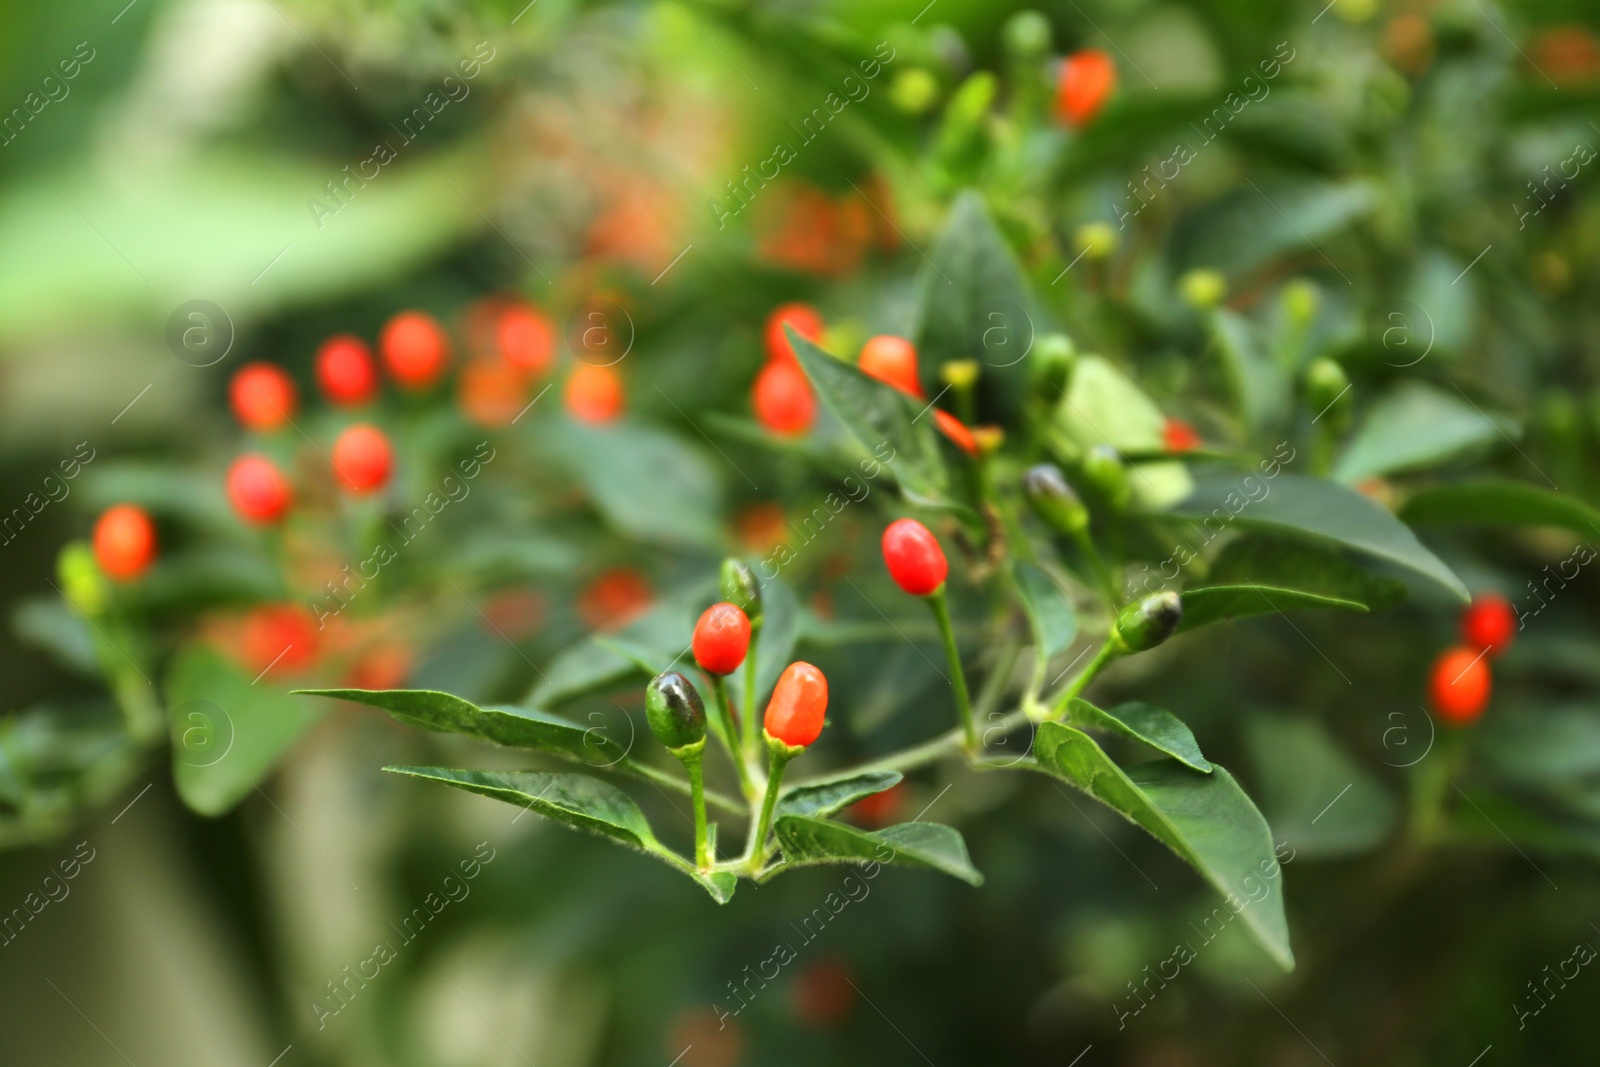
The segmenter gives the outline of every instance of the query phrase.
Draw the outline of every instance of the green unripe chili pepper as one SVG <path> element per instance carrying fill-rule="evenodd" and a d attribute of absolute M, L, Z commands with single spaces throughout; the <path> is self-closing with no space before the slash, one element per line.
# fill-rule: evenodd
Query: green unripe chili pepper
<path fill-rule="evenodd" d="M 1064 334 L 1052 333 L 1041 336 L 1036 340 L 1032 353 L 1037 394 L 1047 402 L 1054 403 L 1065 394 L 1076 360 L 1076 349 L 1071 340 Z"/>
<path fill-rule="evenodd" d="M 1196 310 L 1205 310 L 1214 308 L 1221 304 L 1227 295 L 1227 283 L 1222 274 L 1214 270 L 1201 268 L 1188 271 L 1179 280 L 1178 286 L 1180 295 L 1184 302 Z"/>
<path fill-rule="evenodd" d="M 1316 420 L 1327 424 L 1327 432 L 1336 434 L 1345 428 L 1353 411 L 1353 399 L 1348 376 L 1337 362 L 1328 358 L 1320 358 L 1311 363 L 1305 373 L 1304 382 L 1307 405 Z"/>
<path fill-rule="evenodd" d="M 668 672 L 656 676 L 648 685 L 646 693 L 646 715 L 651 731 L 684 766 L 689 778 L 694 812 L 695 862 L 702 871 L 709 870 L 715 859 L 710 853 L 704 792 L 703 759 L 707 723 L 703 702 L 696 689 L 681 673 Z"/>
<path fill-rule="evenodd" d="M 85 616 L 92 619 L 103 614 L 107 608 L 110 594 L 108 583 L 96 560 L 92 549 L 88 543 L 79 541 L 65 545 L 58 556 L 57 571 L 65 598 Z"/>
<path fill-rule="evenodd" d="M 1107 443 L 1090 448 L 1082 463 L 1082 475 L 1115 512 L 1124 512 L 1131 500 L 1132 489 L 1126 469 L 1116 449 Z"/>
<path fill-rule="evenodd" d="M 656 676 L 650 683 L 646 692 L 646 713 L 651 732 L 674 754 L 687 747 L 704 744 L 706 732 L 706 716 L 702 699 L 692 684 L 681 673 L 669 672 Z"/>
<path fill-rule="evenodd" d="M 763 619 L 762 599 L 759 585 L 750 567 L 741 560 L 731 557 L 724 560 L 721 566 L 719 586 L 722 599 L 740 608 L 750 620 L 752 629 L 759 627 Z"/>
<path fill-rule="evenodd" d="M 1170 590 L 1153 594 L 1125 607 L 1119 614 L 1111 635 L 1111 642 L 1118 651 L 1124 654 L 1144 651 L 1157 646 L 1172 636 L 1182 621 L 1182 603 L 1178 594 Z"/>
<path fill-rule="evenodd" d="M 1048 19 L 1037 11 L 1023 10 L 1010 17 L 1003 26 L 1002 33 L 1006 49 L 1013 59 L 1019 62 L 1042 60 L 1049 52 L 1052 44 L 1052 31 Z"/>
<path fill-rule="evenodd" d="M 1089 515 L 1085 505 L 1067 482 L 1060 469 L 1052 464 L 1040 464 L 1028 469 L 1023 478 L 1024 489 L 1030 504 L 1041 519 L 1058 532 L 1076 537 L 1089 526 Z"/>

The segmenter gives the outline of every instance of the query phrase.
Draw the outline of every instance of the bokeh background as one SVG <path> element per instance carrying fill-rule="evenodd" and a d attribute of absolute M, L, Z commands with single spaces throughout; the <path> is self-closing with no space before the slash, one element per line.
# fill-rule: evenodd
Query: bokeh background
<path fill-rule="evenodd" d="M 54 614 L 56 553 L 131 485 L 179 497 L 222 471 L 239 446 L 225 398 L 229 374 L 250 359 L 278 361 L 309 391 L 315 346 L 338 330 L 371 338 L 397 309 L 422 307 L 461 330 L 472 301 L 510 291 L 540 302 L 564 327 L 563 360 L 597 309 L 632 342 L 630 412 L 677 427 L 713 478 L 714 530 L 666 547 L 625 529 L 603 540 L 522 500 L 510 475 L 439 532 L 441 555 L 464 551 L 480 521 L 525 530 L 525 549 L 490 619 L 456 602 L 416 644 L 407 677 L 478 699 L 516 699 L 586 627 L 582 591 L 610 566 L 643 566 L 661 591 L 722 553 L 761 544 L 773 505 L 810 484 L 764 462 L 746 442 L 689 431 L 700 411 L 745 411 L 765 313 L 784 299 L 816 299 L 847 340 L 904 322 L 916 272 L 956 189 L 976 182 L 1021 251 L 1115 214 L 1129 187 L 1285 41 L 1296 55 L 1270 89 L 1163 194 L 1125 284 L 1151 293 L 1194 265 L 1267 290 L 1292 274 L 1315 277 L 1338 312 L 1343 348 L 1381 376 L 1423 350 L 1521 416 L 1540 467 L 1592 494 L 1596 216 L 1590 164 L 1547 203 L 1527 184 L 1600 137 L 1600 55 L 1594 6 L 1574 0 L 1043 2 L 1057 54 L 1092 45 L 1118 57 L 1118 96 L 1100 125 L 1008 146 L 1001 162 L 975 160 L 954 101 L 976 69 L 1012 76 L 1003 29 L 1020 5 L 959 1 L 742 2 L 85 0 L 0 10 L 0 317 L 0 506 L 18 506 L 66 456 L 94 454 L 85 472 L 0 546 L 3 790 L 21 790 L 10 764 L 33 745 L 23 713 L 44 707 L 91 722 L 104 691 Z M 1599 1037 L 1588 969 L 1522 1028 L 1514 1005 L 1582 940 L 1600 946 L 1599 835 L 1582 826 L 1533 860 L 1469 841 L 1425 854 L 1390 842 L 1401 759 L 1388 709 L 1415 709 L 1422 668 L 1451 625 L 1425 605 L 1384 623 L 1303 624 L 1359 682 L 1357 699 L 1285 629 L 1247 628 L 1120 683 L 1186 707 L 1232 766 L 1292 751 L 1334 788 L 1345 774 L 1322 740 L 1340 733 L 1361 764 L 1331 837 L 1297 776 L 1245 771 L 1283 843 L 1299 972 L 1287 977 L 1231 930 L 1133 1019 L 1112 1008 L 1214 902 L 1191 872 L 1128 827 L 1048 791 L 971 777 L 919 782 L 905 804 L 944 803 L 990 879 L 984 890 L 888 870 L 729 1023 L 730 992 L 845 875 L 829 868 L 742 891 L 725 909 L 667 871 L 497 805 L 388 780 L 378 766 L 467 751 L 346 709 L 328 713 L 233 810 L 207 818 L 184 806 L 164 758 L 115 765 L 0 856 L 0 908 L 11 909 L 74 858 L 78 875 L 0 951 L 0 1058 L 13 1064 L 480 1065 L 816 1063 L 1462 1064 L 1590 1062 Z M 850 742 L 866 753 L 918 734 L 895 709 L 929 698 L 919 653 L 879 638 L 837 668 L 864 698 Z M 729 226 L 727 188 L 882 41 L 896 60 Z M 1565 598 L 1569 636 L 1544 645 L 1539 694 L 1587 708 L 1596 686 L 1585 597 Z M 476 859 L 477 876 L 336 1013 L 329 991 L 451 873 Z M 1108 348 L 1176 350 L 1170 315 L 1093 324 Z M 1533 541 L 1459 553 L 1537 571 L 1571 546 Z M 228 344 L 208 366 L 174 342 L 198 307 Z M 806 569 L 814 578 L 871 549 L 848 520 Z M 1250 714 L 1314 708 L 1329 727 L 1239 725 Z M 1590 772 L 1600 741 L 1587 727 L 1554 744 Z M 382 140 L 399 148 L 364 185 L 344 178 Z M 1178 358 L 1149 366 L 1167 396 L 1191 381 Z M 413 136 L 399 128 L 423 99 L 448 98 Z M 626 731 L 626 712 L 604 701 L 583 709 Z M 1043 286 L 1071 257 L 1029 264 Z M 535 447 L 515 463 L 535 482 L 544 461 Z M 84 732 L 79 763 L 94 765 L 97 734 Z M 854 610 L 808 600 L 818 618 Z"/>

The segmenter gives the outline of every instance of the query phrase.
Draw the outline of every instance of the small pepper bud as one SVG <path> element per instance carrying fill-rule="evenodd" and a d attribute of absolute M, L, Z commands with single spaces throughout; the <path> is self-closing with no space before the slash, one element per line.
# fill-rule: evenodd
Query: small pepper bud
<path fill-rule="evenodd" d="M 760 587 L 750 567 L 741 560 L 729 556 L 721 565 L 719 587 L 721 597 L 743 611 L 753 628 L 758 627 L 763 619 L 762 599 Z"/>
<path fill-rule="evenodd" d="M 1306 400 L 1316 419 L 1328 421 L 1329 432 L 1338 433 L 1348 424 L 1353 408 L 1353 398 L 1350 392 L 1350 382 L 1342 367 L 1331 358 L 1319 358 L 1309 365 L 1304 378 Z"/>
<path fill-rule="evenodd" d="M 1068 483 L 1060 469 L 1052 464 L 1038 464 L 1025 473 L 1023 481 L 1025 493 L 1036 514 L 1057 532 L 1075 537 L 1089 527 L 1089 515 L 1086 507 Z"/>
<path fill-rule="evenodd" d="M 998 453 L 1004 443 L 1005 437 L 1003 428 L 997 425 L 984 425 L 971 428 L 971 435 L 980 456 L 988 457 Z"/>
<path fill-rule="evenodd" d="M 1179 280 L 1178 286 L 1180 295 L 1184 302 L 1196 310 L 1207 310 L 1221 305 L 1227 294 L 1227 284 L 1222 274 L 1214 270 L 1201 268 L 1188 271 Z"/>
<path fill-rule="evenodd" d="M 1117 247 L 1117 231 L 1106 221 L 1084 223 L 1075 229 L 1073 243 L 1087 259 L 1092 261 L 1105 259 L 1114 253 Z"/>
<path fill-rule="evenodd" d="M 1283 308 L 1292 323 L 1298 328 L 1303 329 L 1309 325 L 1315 317 L 1320 305 L 1320 291 L 1314 282 L 1307 279 L 1295 279 L 1284 286 L 1281 296 Z"/>
<path fill-rule="evenodd" d="M 1037 394 L 1053 404 L 1065 394 L 1076 359 L 1076 350 L 1071 340 L 1064 334 L 1052 333 L 1038 337 L 1032 352 Z"/>
<path fill-rule="evenodd" d="M 64 595 L 69 602 L 86 617 L 93 619 L 104 612 L 109 598 L 109 585 L 95 558 L 95 554 L 88 542 L 76 541 L 63 546 L 57 560 L 57 572 Z"/>
<path fill-rule="evenodd" d="M 1157 646 L 1173 635 L 1182 620 L 1182 603 L 1178 594 L 1171 591 L 1165 591 L 1148 596 L 1122 609 L 1112 632 L 1112 640 L 1123 653 L 1141 652 Z"/>
<path fill-rule="evenodd" d="M 891 103 L 899 109 L 910 114 L 921 114 L 927 111 L 937 102 L 940 89 L 938 79 L 928 70 L 920 68 L 910 68 L 897 72 L 890 86 L 889 95 Z"/>
<path fill-rule="evenodd" d="M 1081 469 L 1083 476 L 1115 512 L 1125 511 L 1131 499 L 1132 489 L 1126 469 L 1117 450 L 1109 444 L 1102 444 L 1090 449 L 1083 461 Z"/>
<path fill-rule="evenodd" d="M 940 368 L 940 377 L 954 389 L 963 390 L 969 389 L 976 383 L 981 367 L 978 361 L 971 359 L 963 359 L 944 362 Z"/>
<path fill-rule="evenodd" d="M 1007 20 L 1002 29 L 1003 39 L 1008 53 L 1018 62 L 1042 60 L 1050 51 L 1052 43 L 1052 33 L 1050 23 L 1045 16 L 1035 10 L 1024 10 L 1014 14 Z"/>
<path fill-rule="evenodd" d="M 649 683 L 646 693 L 646 715 L 651 732 L 670 750 L 676 751 L 699 744 L 703 744 L 706 732 L 706 717 L 703 702 L 695 687 L 681 673 L 669 672 L 658 675 Z"/>

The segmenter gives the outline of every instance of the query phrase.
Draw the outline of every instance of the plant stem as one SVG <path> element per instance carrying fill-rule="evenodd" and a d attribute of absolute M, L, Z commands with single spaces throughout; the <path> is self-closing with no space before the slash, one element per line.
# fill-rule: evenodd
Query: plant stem
<path fill-rule="evenodd" d="M 1102 587 L 1102 591 L 1113 609 L 1116 605 L 1117 597 L 1115 584 L 1110 570 L 1107 566 L 1086 529 L 1080 529 L 1074 533 L 1073 538 Z"/>
<path fill-rule="evenodd" d="M 648 764 L 630 759 L 621 762 L 614 768 L 609 768 L 623 773 L 632 774 L 682 793 L 690 790 L 690 786 L 683 779 Z M 732 798 L 718 792 L 706 790 L 704 795 L 709 803 L 731 814 L 741 815 L 749 812 L 749 805 L 739 803 Z"/>
<path fill-rule="evenodd" d="M 741 789 L 747 799 L 753 799 L 754 793 L 747 765 L 738 742 L 737 720 L 729 705 L 725 679 L 722 675 L 712 675 L 712 684 L 715 732 L 726 750 L 734 766 Z"/>
<path fill-rule="evenodd" d="M 757 668 L 761 626 L 753 625 L 744 664 L 743 737 L 743 758 L 749 760 L 758 758 L 758 737 L 756 730 Z"/>
<path fill-rule="evenodd" d="M 703 743 L 695 746 L 693 752 L 685 752 L 680 756 L 689 778 L 693 805 L 695 841 L 695 862 L 702 871 L 708 870 L 715 859 L 709 854 L 706 810 L 703 779 Z"/>
<path fill-rule="evenodd" d="M 1071 700 L 1083 691 L 1105 665 L 1119 654 L 1113 642 L 1108 638 L 1092 660 L 1079 675 L 1070 682 L 1051 705 L 1051 718 L 1063 715 Z"/>
<path fill-rule="evenodd" d="M 943 585 L 925 598 L 934 614 L 941 636 L 947 661 L 951 670 L 960 725 L 964 735 L 966 749 L 972 753 L 978 752 L 979 740 L 973 717 L 970 697 L 961 663 L 960 656 L 951 624 Z"/>
<path fill-rule="evenodd" d="M 747 849 L 747 870 L 752 874 L 759 871 L 766 861 L 767 851 L 766 839 L 770 831 L 771 819 L 779 791 L 782 776 L 790 756 L 775 742 L 769 745 L 770 751 L 769 774 L 761 809 Z"/>

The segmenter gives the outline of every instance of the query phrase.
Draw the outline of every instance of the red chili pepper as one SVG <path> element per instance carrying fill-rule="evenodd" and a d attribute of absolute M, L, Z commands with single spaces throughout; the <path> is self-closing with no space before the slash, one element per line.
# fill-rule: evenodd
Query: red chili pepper
<path fill-rule="evenodd" d="M 765 330 L 765 345 L 768 359 L 772 361 L 793 360 L 797 357 L 784 331 L 784 325 L 792 327 L 799 335 L 814 343 L 820 343 L 825 331 L 824 321 L 815 309 L 805 303 L 787 303 L 776 308 L 767 319 Z"/>
<path fill-rule="evenodd" d="M 744 662 L 751 636 L 751 625 L 745 613 L 732 603 L 720 602 L 708 608 L 700 617 L 693 631 L 692 648 L 696 660 L 703 670 L 714 675 L 729 675 Z"/>
<path fill-rule="evenodd" d="M 969 455 L 977 455 L 979 450 L 977 441 L 972 431 L 953 415 L 936 408 L 933 412 L 934 423 L 945 436 Z"/>
<path fill-rule="evenodd" d="M 1509 601 L 1496 593 L 1478 595 L 1463 612 L 1461 618 L 1461 634 L 1467 646 L 1479 650 L 1487 650 L 1489 656 L 1496 656 L 1503 652 L 1512 644 L 1517 628 L 1517 619 Z"/>
<path fill-rule="evenodd" d="M 1492 676 L 1483 650 L 1458 646 L 1445 651 L 1435 662 L 1430 679 L 1430 697 L 1435 712 L 1448 724 L 1462 726 L 1472 723 L 1481 715 L 1490 697 Z"/>
<path fill-rule="evenodd" d="M 496 328 L 496 344 L 505 361 L 520 371 L 531 376 L 541 376 L 547 373 L 553 365 L 555 350 L 555 327 L 548 317 L 530 304 L 514 303 L 501 313 Z"/>
<path fill-rule="evenodd" d="M 305 608 L 294 604 L 261 605 L 251 611 L 244 621 L 241 637 L 241 654 L 248 669 L 261 675 L 269 671 L 275 676 L 296 674 L 310 665 L 317 651 L 318 633 L 313 617 Z"/>
<path fill-rule="evenodd" d="M 101 569 L 114 579 L 129 581 L 140 577 L 154 561 L 157 547 L 154 523 L 143 509 L 131 504 L 117 504 L 104 511 L 96 522 L 93 533 L 93 549 Z"/>
<path fill-rule="evenodd" d="M 624 389 L 621 377 L 613 367 L 579 363 L 568 378 L 564 394 L 565 405 L 569 413 L 579 421 L 595 424 L 609 422 L 621 414 L 625 405 Z"/>
<path fill-rule="evenodd" d="M 230 502 L 243 519 L 256 524 L 270 524 L 281 520 L 291 504 L 292 492 L 286 479 L 272 461 L 258 454 L 248 454 L 237 459 L 227 474 L 227 490 Z"/>
<path fill-rule="evenodd" d="M 319 387 L 329 402 L 337 406 L 357 406 L 365 404 L 375 397 L 379 386 L 376 366 L 369 347 L 360 339 L 352 335 L 341 334 L 328 338 L 318 350 L 315 365 L 315 374 Z"/>
<path fill-rule="evenodd" d="M 332 462 L 343 488 L 355 494 L 365 494 L 381 490 L 388 482 L 392 467 L 393 451 L 387 437 L 375 427 L 368 424 L 357 424 L 346 429 L 335 441 L 332 451 Z"/>
<path fill-rule="evenodd" d="M 624 567 L 608 569 L 598 575 L 581 593 L 577 606 L 579 616 L 590 627 L 599 630 L 613 630 L 621 627 L 650 607 L 653 601 L 653 593 L 647 579 L 637 571 Z"/>
<path fill-rule="evenodd" d="M 382 331 L 380 344 L 383 360 L 390 375 L 405 389 L 420 390 L 433 385 L 444 373 L 450 358 L 449 341 L 442 327 L 432 316 L 420 311 L 403 311 L 391 318 Z"/>
<path fill-rule="evenodd" d="M 814 742 L 822 730 L 827 706 L 828 690 L 826 678 L 817 667 L 801 660 L 789 665 L 779 678 L 765 713 L 764 726 L 766 734 L 791 747 L 805 747 Z"/>
<path fill-rule="evenodd" d="M 291 420 L 297 409 L 297 393 L 293 382 L 285 371 L 273 364 L 258 362 L 243 366 L 233 377 L 230 384 L 230 403 L 236 418 L 246 428 L 259 431 L 275 430 Z"/>
<path fill-rule="evenodd" d="M 1071 127 L 1079 128 L 1089 123 L 1099 112 L 1114 90 L 1117 79 L 1116 67 L 1110 55 L 1101 49 L 1085 49 L 1068 56 L 1063 62 L 1060 71 L 1056 104 L 1058 116 Z"/>
<path fill-rule="evenodd" d="M 938 541 L 925 525 L 912 518 L 903 518 L 889 524 L 882 537 L 882 551 L 888 569 L 895 582 L 906 592 L 916 596 L 926 596 L 936 591 L 944 582 L 948 573 L 948 562 Z"/>
<path fill-rule="evenodd" d="M 1197 448 L 1203 443 L 1199 433 L 1188 423 L 1178 418 L 1167 418 L 1163 428 L 1163 440 L 1167 451 L 1176 453 L 1187 452 Z"/>
<path fill-rule="evenodd" d="M 869 339 L 863 347 L 858 360 L 858 367 L 864 373 L 919 399 L 926 399 L 918 374 L 918 356 L 914 345 L 907 339 L 891 335 L 879 335 Z"/>
<path fill-rule="evenodd" d="M 815 400 L 806 376 L 793 359 L 781 359 L 767 364 L 757 377 L 752 392 L 752 406 L 761 425 L 771 432 L 782 436 L 795 436 L 803 434 L 811 428 L 815 417 Z"/>

